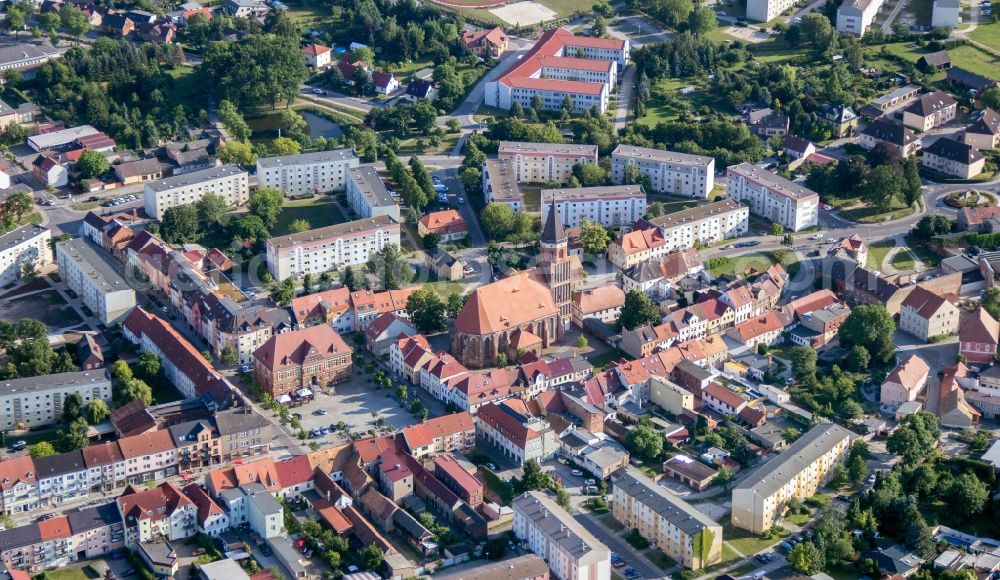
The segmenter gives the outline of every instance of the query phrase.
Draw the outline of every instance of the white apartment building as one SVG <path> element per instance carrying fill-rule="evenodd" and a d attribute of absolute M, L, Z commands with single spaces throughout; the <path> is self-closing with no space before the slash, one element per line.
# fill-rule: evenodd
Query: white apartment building
<path fill-rule="evenodd" d="M 748 163 L 742 163 L 728 168 L 727 173 L 727 195 L 732 199 L 749 204 L 751 213 L 780 224 L 788 231 L 797 231 L 814 226 L 818 223 L 819 199 L 818 194 L 802 185 Z"/>
<path fill-rule="evenodd" d="M 871 26 L 883 4 L 885 0 L 844 0 L 837 12 L 836 31 L 853 34 L 862 37 L 870 25 Z"/>
<path fill-rule="evenodd" d="M 346 189 L 347 169 L 359 166 L 359 159 L 351 149 L 330 150 L 289 156 L 260 158 L 257 162 L 257 177 L 259 186 L 275 188 L 292 195 L 314 194 Z"/>
<path fill-rule="evenodd" d="M 78 394 L 85 405 L 94 400 L 103 400 L 111 406 L 111 383 L 103 368 L 85 371 L 63 373 L 34 377 L 12 379 L 0 382 L 0 430 L 6 431 L 14 429 L 19 425 L 28 428 L 54 423 L 60 420 L 63 410 L 63 402 L 69 394 Z"/>
<path fill-rule="evenodd" d="M 350 206 L 360 217 L 365 218 L 380 216 L 389 216 L 398 223 L 400 220 L 399 207 L 372 165 L 349 168 L 346 183 L 347 200 Z"/>
<path fill-rule="evenodd" d="M 626 529 L 637 529 L 640 535 L 662 551 L 673 560 L 690 569 L 697 570 L 714 564 L 721 560 L 723 535 L 722 526 L 636 469 L 629 466 L 625 468 L 625 473 L 615 479 L 611 506 L 613 518 L 624 525 Z"/>
<path fill-rule="evenodd" d="M 0 236 L 0 286 L 5 286 L 13 282 L 21 277 L 22 263 L 34 263 L 36 267 L 40 269 L 52 263 L 53 259 L 50 245 L 51 233 L 48 228 L 34 224 L 28 224 Z"/>
<path fill-rule="evenodd" d="M 749 20 L 761 22 L 767 22 L 777 17 L 790 8 L 795 6 L 795 0 L 747 0 L 746 17 Z"/>
<path fill-rule="evenodd" d="M 646 194 L 641 185 L 622 185 L 620 186 L 605 186 L 562 189 L 546 189 L 541 191 L 542 224 L 546 222 L 554 204 L 557 213 L 564 227 L 580 227 L 585 220 L 598 223 L 608 228 L 628 226 L 646 214 L 647 201 Z"/>
<path fill-rule="evenodd" d="M 517 183 L 543 183 L 550 182 L 567 183 L 572 175 L 572 169 L 576 164 L 598 163 L 598 149 L 596 145 L 588 145 L 553 143 L 536 143 L 501 141 L 498 150 L 498 159 L 510 159 L 513 163 Z"/>
<path fill-rule="evenodd" d="M 804 500 L 814 495 L 817 489 L 828 481 L 831 471 L 845 462 L 853 433 L 835 423 L 819 424 L 802 436 L 778 456 L 759 468 L 732 490 L 732 525 L 760 535 L 772 527 L 790 499 Z"/>
<path fill-rule="evenodd" d="M 34 458 L 38 488 L 39 499 L 42 505 L 57 506 L 66 501 L 74 500 L 89 494 L 88 481 L 88 471 L 81 451 L 77 450 L 44 457 Z"/>
<path fill-rule="evenodd" d="M 211 193 L 223 197 L 229 205 L 234 207 L 244 205 L 249 200 L 249 188 L 248 173 L 236 165 L 230 164 L 174 176 L 146 184 L 144 188 L 144 207 L 147 215 L 154 219 L 161 219 L 166 209 L 180 205 L 195 203 L 205 195 Z"/>
<path fill-rule="evenodd" d="M 707 198 L 714 186 L 715 161 L 713 157 L 703 156 L 621 144 L 611 154 L 611 173 L 613 182 L 619 184 L 623 183 L 626 169 L 630 164 L 636 166 L 640 172 L 649 178 L 653 191 L 698 198 Z"/>
<path fill-rule="evenodd" d="M 68 287 L 80 296 L 84 304 L 102 324 L 109 326 L 122 320 L 125 316 L 136 304 L 135 292 L 120 273 L 121 266 L 114 263 L 85 238 L 77 238 L 59 243 L 56 247 L 56 254 L 60 274 Z"/>
<path fill-rule="evenodd" d="M 513 529 L 517 538 L 526 544 L 531 551 L 546 560 L 552 577 L 561 580 L 611 580 L 610 550 L 579 522 L 564 510 L 553 500 L 540 491 L 528 491 L 513 501 L 514 520 Z"/>
<path fill-rule="evenodd" d="M 366 264 L 370 257 L 389 244 L 400 245 L 400 225 L 391 216 L 383 215 L 269 239 L 266 244 L 268 270 L 277 281 L 306 274 L 319 274 L 348 265 Z"/>
<path fill-rule="evenodd" d="M 487 203 L 495 202 L 507 205 L 515 212 L 522 211 L 523 197 L 518 185 L 516 172 L 513 159 L 506 159 L 487 159 L 482 169 L 482 183 L 484 198 Z"/>

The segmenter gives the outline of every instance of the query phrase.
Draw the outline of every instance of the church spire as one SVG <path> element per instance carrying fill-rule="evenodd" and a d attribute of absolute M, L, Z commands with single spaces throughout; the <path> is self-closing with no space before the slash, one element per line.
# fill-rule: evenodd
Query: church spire
<path fill-rule="evenodd" d="M 546 244 L 555 245 L 561 243 L 566 243 L 568 239 L 561 221 L 558 216 L 554 199 L 551 204 L 549 213 L 541 235 L 541 243 Z"/>

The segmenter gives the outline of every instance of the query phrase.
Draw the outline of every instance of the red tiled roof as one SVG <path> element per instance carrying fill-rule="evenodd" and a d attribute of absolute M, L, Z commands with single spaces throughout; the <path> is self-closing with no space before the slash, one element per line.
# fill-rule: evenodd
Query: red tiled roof
<path fill-rule="evenodd" d="M 300 324 L 310 318 L 321 316 L 324 309 L 328 309 L 335 314 L 345 312 L 351 308 L 351 295 L 350 290 L 344 287 L 328 290 L 295 298 L 290 302 L 290 309 L 296 322 Z"/>
<path fill-rule="evenodd" d="M 524 449 L 528 440 L 537 438 L 540 434 L 523 424 L 511 414 L 501 408 L 502 403 L 489 403 L 479 408 L 477 415 L 477 419 L 486 423 L 496 430 L 504 437 L 512 442 L 520 448 Z"/>
<path fill-rule="evenodd" d="M 206 394 L 222 377 L 194 346 L 183 337 L 168 323 L 159 317 L 147 312 L 140 307 L 136 307 L 131 310 L 124 323 L 125 327 L 138 337 L 144 335 L 156 345 L 162 356 L 169 360 L 178 370 L 194 383 L 195 391 L 200 395 Z"/>
<path fill-rule="evenodd" d="M 154 431 L 120 439 L 118 442 L 124 458 L 128 459 L 141 457 L 173 450 L 175 447 L 172 437 L 169 431 L 165 429 L 164 430 Z"/>
<path fill-rule="evenodd" d="M 209 517 L 225 514 L 222 509 L 204 490 L 199 483 L 191 483 L 182 490 L 196 506 L 198 510 L 198 520 L 203 525 Z"/>
<path fill-rule="evenodd" d="M 841 302 L 830 289 L 823 289 L 808 294 L 790 302 L 788 306 L 795 314 L 800 316 L 825 308 L 830 305 Z"/>
<path fill-rule="evenodd" d="M 703 391 L 703 396 L 710 396 L 720 401 L 724 404 L 735 409 L 739 408 L 747 403 L 739 394 L 715 382 L 711 382 Z"/>
<path fill-rule="evenodd" d="M 124 457 L 119 446 L 118 442 L 106 442 L 87 446 L 82 449 L 85 465 L 89 468 L 113 464 L 124 459 Z"/>
<path fill-rule="evenodd" d="M 353 528 L 352 524 L 342 512 L 325 499 L 321 499 L 313 503 L 313 508 L 324 522 L 339 535 L 347 534 Z"/>
<path fill-rule="evenodd" d="M 350 355 L 351 349 L 339 334 L 329 325 L 323 324 L 303 329 L 273 335 L 268 341 L 253 353 L 254 358 L 259 361 L 271 372 L 291 367 L 301 366 L 306 358 L 311 353 L 318 353 L 325 358 L 338 354 L 345 354 Z"/>
<path fill-rule="evenodd" d="M 758 317 L 746 321 L 735 326 L 734 329 L 740 341 L 744 343 L 767 333 L 784 328 L 784 323 L 775 311 L 769 311 Z"/>
<path fill-rule="evenodd" d="M 910 391 L 915 388 L 929 372 L 929 367 L 923 359 L 916 355 L 911 355 L 894 368 L 891 373 L 886 377 L 885 381 L 899 384 Z"/>
<path fill-rule="evenodd" d="M 308 56 L 316 57 L 330 52 L 332 49 L 319 44 L 314 43 L 307 46 L 302 49 L 302 53 Z"/>
<path fill-rule="evenodd" d="M 147 490 L 138 490 L 130 487 L 117 500 L 120 512 L 124 517 L 126 524 L 130 526 L 139 520 L 147 519 L 155 521 L 167 518 L 174 511 L 180 507 L 187 505 L 195 505 L 193 501 L 183 494 L 177 486 L 170 482 L 164 482 L 155 488 Z"/>
<path fill-rule="evenodd" d="M 625 41 L 612 39 L 598 39 L 586 37 L 576 37 L 570 31 L 563 28 L 558 28 L 546 32 L 526 55 L 496 80 L 511 87 L 545 90 L 554 90 L 572 93 L 593 94 L 600 94 L 604 87 L 603 83 L 584 82 L 537 78 L 533 76 L 542 68 L 542 58 L 556 56 L 565 46 L 622 49 Z M 580 66 L 589 66 L 588 59 L 577 59 L 583 61 Z"/>
<path fill-rule="evenodd" d="M 62 516 L 49 519 L 38 523 L 39 534 L 42 541 L 48 541 L 63 538 L 69 538 L 72 534 L 68 517 Z"/>
<path fill-rule="evenodd" d="M 410 450 L 425 447 L 432 445 L 435 439 L 448 437 L 460 433 L 475 431 L 472 415 L 467 412 L 460 412 L 435 418 L 413 426 L 404 428 L 402 432 L 403 439 Z"/>
<path fill-rule="evenodd" d="M 313 476 L 313 471 L 308 456 L 304 455 L 298 455 L 291 458 L 276 462 L 274 468 L 279 481 L 282 488 L 287 488 L 293 485 L 301 484 L 312 480 Z"/>
<path fill-rule="evenodd" d="M 444 234 L 450 234 L 464 232 L 468 230 L 467 224 L 463 217 L 454 209 L 444 211 L 430 212 L 419 219 L 420 223 L 429 231 L 433 233 Z"/>
<path fill-rule="evenodd" d="M 945 298 L 921 286 L 918 286 L 914 288 L 903 302 L 901 306 L 910 308 L 916 311 L 919 316 L 924 319 L 930 319 L 948 302 Z"/>
<path fill-rule="evenodd" d="M 980 307 L 977 311 L 968 316 L 962 321 L 959 333 L 959 342 L 965 342 L 984 343 L 996 345 L 1000 339 L 1000 323 L 989 314 L 984 308 Z"/>
<path fill-rule="evenodd" d="M 467 492 L 472 493 L 483 489 L 483 484 L 476 478 L 459 464 L 457 460 L 451 455 L 446 454 L 436 457 L 434 463 L 436 469 L 445 473 L 460 487 Z"/>

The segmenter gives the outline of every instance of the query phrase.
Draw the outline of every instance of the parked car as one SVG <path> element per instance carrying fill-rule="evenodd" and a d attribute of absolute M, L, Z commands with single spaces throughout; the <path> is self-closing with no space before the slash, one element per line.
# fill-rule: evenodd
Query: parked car
<path fill-rule="evenodd" d="M 571 472 L 572 475 L 578 477 L 582 477 L 583 474 L 581 470 L 577 469 L 573 469 Z"/>
<path fill-rule="evenodd" d="M 11 451 L 16 452 L 23 450 L 27 447 L 26 441 L 20 440 L 11 445 L 10 448 Z"/>

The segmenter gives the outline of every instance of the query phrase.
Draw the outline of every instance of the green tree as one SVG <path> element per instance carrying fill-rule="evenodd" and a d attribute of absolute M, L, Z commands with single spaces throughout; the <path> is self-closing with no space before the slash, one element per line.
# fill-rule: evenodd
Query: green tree
<path fill-rule="evenodd" d="M 1000 286 L 992 286 L 986 290 L 981 299 L 981 306 L 992 316 L 996 319 L 1000 320 Z"/>
<path fill-rule="evenodd" d="M 631 430 L 626 437 L 625 445 L 631 453 L 647 460 L 654 460 L 660 457 L 663 451 L 663 438 L 653 427 L 646 423 L 640 423 Z"/>
<path fill-rule="evenodd" d="M 273 139 L 268 148 L 269 152 L 275 156 L 283 156 L 298 155 L 301 151 L 301 145 L 296 141 L 288 137 L 281 136 Z"/>
<path fill-rule="evenodd" d="M 868 180 L 861 189 L 861 196 L 864 202 L 883 211 L 889 209 L 893 199 L 897 197 L 901 191 L 903 183 L 900 175 L 892 166 L 882 165 L 874 168 L 868 176 Z"/>
<path fill-rule="evenodd" d="M 995 110 L 1000 110 L 1000 88 L 993 87 L 983 92 L 980 96 L 982 103 Z"/>
<path fill-rule="evenodd" d="M 312 228 L 308 220 L 302 219 L 296 219 L 289 223 L 289 232 L 294 234 L 295 233 L 301 233 L 309 230 Z"/>
<path fill-rule="evenodd" d="M 289 278 L 278 284 L 277 284 L 271 289 L 270 294 L 271 299 L 277 304 L 287 306 L 295 296 L 295 282 L 293 278 Z"/>
<path fill-rule="evenodd" d="M 279 102 L 290 104 L 298 96 L 300 88 L 309 74 L 301 54 L 298 39 L 270 34 L 249 34 L 237 41 L 212 43 L 203 52 L 203 61 L 201 68 L 204 78 L 214 85 L 215 92 L 223 99 L 233 102 L 238 110 L 252 110 L 269 104 L 272 108 Z"/>
<path fill-rule="evenodd" d="M 589 342 L 585 335 L 581 334 L 576 338 L 575 344 L 576 348 L 581 349 L 585 348 L 589 346 Z"/>
<path fill-rule="evenodd" d="M 47 12 L 38 16 L 38 21 L 41 28 L 49 34 L 54 34 L 60 25 L 61 21 L 58 14 L 53 12 Z"/>
<path fill-rule="evenodd" d="M 480 169 L 476 167 L 464 167 L 459 174 L 459 178 L 466 193 L 475 192 L 480 192 L 482 188 L 482 177 Z"/>
<path fill-rule="evenodd" d="M 446 303 L 446 313 L 448 317 L 453 319 L 457 318 L 462 309 L 467 301 L 468 297 L 456 292 L 454 292 L 448 296 Z"/>
<path fill-rule="evenodd" d="M 958 476 L 953 480 L 948 492 L 949 505 L 965 518 L 969 518 L 978 514 L 982 511 L 990 494 L 990 486 L 976 477 L 975 473 L 967 472 Z"/>
<path fill-rule="evenodd" d="M 577 164 L 573 166 L 573 176 L 577 178 L 581 185 L 588 187 L 605 185 L 610 182 L 610 173 L 607 169 L 596 163 L 587 163 L 583 164 Z"/>
<path fill-rule="evenodd" d="M 254 151 L 252 146 L 247 142 L 242 141 L 230 140 L 217 149 L 216 155 L 220 162 L 224 164 L 236 164 L 248 168 L 254 166 L 257 160 L 257 155 Z"/>
<path fill-rule="evenodd" d="M 69 425 L 65 431 L 61 430 L 57 431 L 57 446 L 61 452 L 75 451 L 81 449 L 87 445 L 89 441 L 87 434 L 90 427 L 85 417 L 77 416 Z"/>
<path fill-rule="evenodd" d="M 926 456 L 936 447 L 940 434 L 939 422 L 936 416 L 926 411 L 921 411 L 915 414 L 904 417 L 897 428 L 888 439 L 886 446 L 888 451 L 895 454 L 904 456 L 907 461 L 915 461 Z"/>
<path fill-rule="evenodd" d="M 60 6 L 59 15 L 62 27 L 72 36 L 78 40 L 90 30 L 91 26 L 85 14 L 80 9 L 70 3 L 65 3 Z"/>
<path fill-rule="evenodd" d="M 571 500 L 570 495 L 564 487 L 559 487 L 556 491 L 556 501 L 558 505 L 568 512 L 570 512 L 572 508 Z"/>
<path fill-rule="evenodd" d="M 523 475 L 518 484 L 522 491 L 536 491 L 548 488 L 551 482 L 551 478 L 543 472 L 539 463 L 536 460 L 532 459 L 525 462 L 522 469 Z"/>
<path fill-rule="evenodd" d="M 85 149 L 77 162 L 77 168 L 83 178 L 88 179 L 97 177 L 103 174 L 108 170 L 110 166 L 108 161 L 102 153 L 89 149 Z"/>
<path fill-rule="evenodd" d="M 63 399 L 62 422 L 69 423 L 81 416 L 81 412 L 83 408 L 83 398 L 77 393 L 71 393 Z"/>
<path fill-rule="evenodd" d="M 206 193 L 194 204 L 197 211 L 200 227 L 207 230 L 216 225 L 225 226 L 227 222 L 227 213 L 229 209 L 229 205 L 222 196 L 214 193 Z"/>
<path fill-rule="evenodd" d="M 223 100 L 219 103 L 218 110 L 218 115 L 230 135 L 238 141 L 245 143 L 249 141 L 251 134 L 250 128 L 232 101 L 228 100 Z"/>
<path fill-rule="evenodd" d="M 420 333 L 428 334 L 443 331 L 446 327 L 446 305 L 437 294 L 427 286 L 410 294 L 407 300 L 407 311 L 414 325 Z"/>
<path fill-rule="evenodd" d="M 260 241 L 269 237 L 269 232 L 264 222 L 259 216 L 250 214 L 245 214 L 237 221 L 235 231 L 236 235 L 242 240 L 252 243 Z"/>
<path fill-rule="evenodd" d="M 366 570 L 375 571 L 380 569 L 384 562 L 384 554 L 380 548 L 373 544 L 369 544 L 362 549 L 360 554 L 362 564 Z"/>
<path fill-rule="evenodd" d="M 239 361 L 238 355 L 235 348 L 231 345 L 226 345 L 220 352 L 220 361 L 222 365 L 231 366 L 237 364 Z"/>
<path fill-rule="evenodd" d="M 587 254 L 599 255 L 604 253 L 611 241 L 611 237 L 607 229 L 601 224 L 588 220 L 584 220 L 581 225 L 580 239 L 582 247 Z"/>
<path fill-rule="evenodd" d="M 895 329 L 895 324 L 892 317 L 881 303 L 871 305 L 861 305 L 854 309 L 838 330 L 838 335 L 843 346 L 850 348 L 856 345 L 864 347 L 875 361 L 882 364 L 887 363 L 895 353 L 895 344 L 893 340 Z"/>
<path fill-rule="evenodd" d="M 716 28 L 717 24 L 716 12 L 706 5 L 697 5 L 688 16 L 688 21 L 689 29 L 692 34 L 700 36 L 708 34 Z"/>
<path fill-rule="evenodd" d="M 409 263 L 403 258 L 397 245 L 393 244 L 387 244 L 372 256 L 366 266 L 367 272 L 375 276 L 382 290 L 398 290 L 410 281 L 411 275 L 411 269 Z"/>
<path fill-rule="evenodd" d="M 135 366 L 136 375 L 143 380 L 151 381 L 156 379 L 162 369 L 162 363 L 158 355 L 152 351 L 146 351 L 140 355 Z"/>
<path fill-rule="evenodd" d="M 798 26 L 801 30 L 803 40 L 814 45 L 817 49 L 824 50 L 832 42 L 836 35 L 829 19 L 824 15 L 817 12 L 812 12 L 805 15 Z"/>
<path fill-rule="evenodd" d="M 846 361 L 847 368 L 856 372 L 861 372 L 868 369 L 871 359 L 870 355 L 865 347 L 859 345 L 855 345 L 850 349 Z"/>
<path fill-rule="evenodd" d="M 911 205 L 919 200 L 922 195 L 922 185 L 917 162 L 915 155 L 911 155 L 904 163 L 904 168 L 902 190 L 904 201 L 909 205 Z M 935 214 L 941 217 L 940 214 Z"/>
<path fill-rule="evenodd" d="M 95 425 L 104 422 L 110 415 L 110 410 L 105 402 L 100 399 L 95 399 L 88 404 L 85 410 L 85 415 L 89 423 Z"/>
<path fill-rule="evenodd" d="M 52 443 L 48 441 L 42 441 L 28 447 L 29 453 L 32 458 L 41 458 L 56 455 L 56 450 Z"/>
<path fill-rule="evenodd" d="M 341 275 L 341 281 L 342 285 L 352 292 L 357 290 L 360 286 L 360 282 L 356 279 L 354 271 L 351 266 L 346 266 Z"/>
<path fill-rule="evenodd" d="M 261 219 L 268 230 L 273 228 L 282 210 L 283 195 L 281 191 L 277 189 L 266 187 L 261 187 L 250 194 L 248 204 L 249 211 Z"/>
<path fill-rule="evenodd" d="M 796 380 L 802 382 L 815 377 L 817 356 L 816 351 L 808 347 L 798 346 L 791 350 L 789 355 L 792 367 L 792 373 Z"/>
<path fill-rule="evenodd" d="M 806 541 L 798 544 L 789 552 L 788 557 L 789 562 L 792 568 L 799 573 L 811 575 L 816 573 L 822 571 L 825 565 L 825 559 L 823 554 L 812 541 Z"/>
<path fill-rule="evenodd" d="M 626 330 L 631 330 L 644 325 L 655 325 L 660 323 L 661 315 L 658 306 L 649 299 L 645 294 L 635 290 L 631 290 L 626 294 L 625 301 L 618 322 L 619 328 Z"/>
<path fill-rule="evenodd" d="M 480 223 L 487 236 L 492 240 L 504 240 L 514 231 L 516 224 L 516 218 L 515 213 L 508 205 L 495 202 L 491 202 L 485 206 L 480 215 Z"/>
<path fill-rule="evenodd" d="M 164 212 L 160 230 L 161 235 L 165 241 L 172 243 L 190 243 L 198 241 L 202 235 L 199 225 L 199 218 L 197 208 L 192 204 L 184 204 L 167 208 Z"/>
<path fill-rule="evenodd" d="M 784 226 L 779 223 L 772 223 L 769 228 L 770 234 L 777 237 L 781 237 L 784 233 Z"/>

